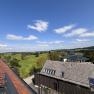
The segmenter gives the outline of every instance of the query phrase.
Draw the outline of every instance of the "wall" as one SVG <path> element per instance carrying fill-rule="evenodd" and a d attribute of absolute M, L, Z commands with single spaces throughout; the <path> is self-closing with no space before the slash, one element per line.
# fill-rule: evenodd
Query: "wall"
<path fill-rule="evenodd" d="M 59 94 L 94 94 L 94 92 L 91 92 L 89 88 L 81 86 L 79 86 L 75 84 L 67 82 L 64 82 L 64 81 L 53 78 L 46 76 L 38 74 L 35 76 L 35 83 L 39 86 L 43 85 L 48 87 L 52 89 L 55 89 L 58 93 Z"/>

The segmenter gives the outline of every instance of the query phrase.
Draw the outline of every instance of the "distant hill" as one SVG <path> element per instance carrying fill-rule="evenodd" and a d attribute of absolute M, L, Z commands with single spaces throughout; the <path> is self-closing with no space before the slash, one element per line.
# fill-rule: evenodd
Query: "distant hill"
<path fill-rule="evenodd" d="M 92 47 L 86 47 L 83 49 L 90 49 L 94 50 L 94 46 L 90 46 Z"/>
<path fill-rule="evenodd" d="M 69 51 L 75 51 L 88 50 L 93 50 L 94 52 L 94 46 L 91 46 L 89 47 L 78 48 L 70 49 L 60 49 L 50 50 L 53 51 L 60 51 L 58 52 L 62 51 L 66 51 L 64 52 Z"/>
<path fill-rule="evenodd" d="M 94 50 L 94 46 L 90 46 L 90 47 L 79 48 L 73 49 L 76 50 Z"/>

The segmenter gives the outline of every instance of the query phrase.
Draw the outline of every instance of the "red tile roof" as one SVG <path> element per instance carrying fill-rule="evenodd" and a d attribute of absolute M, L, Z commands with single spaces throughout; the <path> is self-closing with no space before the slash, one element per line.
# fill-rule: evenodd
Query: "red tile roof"
<path fill-rule="evenodd" d="M 4 75 L 2 71 L 0 69 L 0 87 L 4 87 L 5 83 L 4 79 Z"/>
<path fill-rule="evenodd" d="M 3 77 L 5 72 L 9 77 L 16 89 L 18 93 L 19 94 L 32 94 L 29 90 L 22 82 L 15 74 L 8 66 L 9 65 L 5 64 L 1 59 L 0 62 L 0 85 L 3 85 L 4 83 Z"/>

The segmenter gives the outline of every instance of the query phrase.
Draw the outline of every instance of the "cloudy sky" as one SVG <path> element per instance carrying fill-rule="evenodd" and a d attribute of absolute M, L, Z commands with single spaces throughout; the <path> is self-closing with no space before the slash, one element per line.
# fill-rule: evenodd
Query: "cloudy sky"
<path fill-rule="evenodd" d="M 35 51 L 44 50 L 59 49 L 84 47 L 90 46 L 94 46 L 94 0 L 0 0 L 0 52 L 13 51 Z"/>

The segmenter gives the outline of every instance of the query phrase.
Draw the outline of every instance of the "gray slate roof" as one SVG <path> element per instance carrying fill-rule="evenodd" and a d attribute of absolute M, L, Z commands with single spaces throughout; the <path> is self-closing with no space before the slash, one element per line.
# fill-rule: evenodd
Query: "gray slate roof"
<path fill-rule="evenodd" d="M 88 79 L 89 77 L 94 78 L 94 64 L 89 63 L 91 62 L 85 62 L 79 63 L 75 62 L 77 63 L 71 62 L 67 62 L 53 61 L 47 60 L 45 64 L 44 65 L 43 69 L 41 70 L 40 74 L 56 78 L 62 80 L 70 82 L 81 85 L 88 87 L 89 87 L 89 80 Z M 52 75 L 45 72 L 45 69 L 49 69 L 56 70 L 55 75 Z M 62 72 L 64 72 L 64 77 L 62 77 Z"/>

